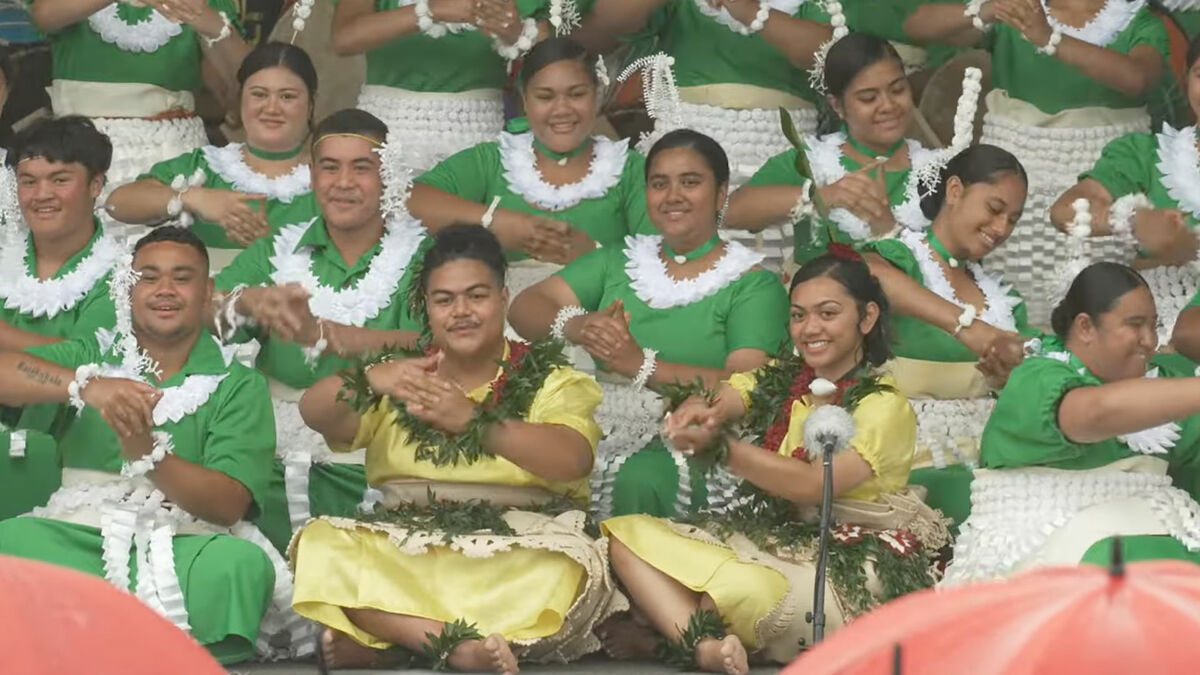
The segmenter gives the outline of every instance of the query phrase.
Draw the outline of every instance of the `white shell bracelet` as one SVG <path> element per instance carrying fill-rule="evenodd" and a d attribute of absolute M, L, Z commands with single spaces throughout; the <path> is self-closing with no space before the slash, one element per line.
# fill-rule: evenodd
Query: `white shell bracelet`
<path fill-rule="evenodd" d="M 98 363 L 80 365 L 76 370 L 74 380 L 68 384 L 68 391 L 69 403 L 77 412 L 81 412 L 85 406 L 82 396 L 83 390 L 91 380 L 99 376 L 101 369 Z"/>
<path fill-rule="evenodd" d="M 658 351 L 650 348 L 643 348 L 643 361 L 635 377 L 632 382 L 633 390 L 638 391 L 644 389 L 656 369 Z"/>
<path fill-rule="evenodd" d="M 430 38 L 439 38 L 445 35 L 449 31 L 446 27 L 440 23 L 434 21 L 429 5 L 429 0 L 416 0 L 414 4 L 414 10 L 417 17 L 419 30 Z"/>
<path fill-rule="evenodd" d="M 575 317 L 585 316 L 589 313 L 579 305 L 569 305 L 561 308 L 556 315 L 551 327 L 551 336 L 555 339 L 566 341 L 565 331 L 565 327 L 568 322 Z"/>
<path fill-rule="evenodd" d="M 190 177 L 178 173 L 171 182 L 169 187 L 173 190 L 174 194 L 167 204 L 167 216 L 177 219 L 182 227 L 190 227 L 194 221 L 192 215 L 184 210 L 183 197 L 191 188 L 203 185 L 208 180 L 203 168 L 197 168 Z"/>
<path fill-rule="evenodd" d="M 501 196 L 497 195 L 493 197 L 493 198 L 489 206 L 482 217 L 480 223 L 483 228 L 491 228 L 494 218 L 495 212 L 501 200 Z"/>
<path fill-rule="evenodd" d="M 765 2 L 760 2 L 759 8 L 752 22 L 748 28 L 750 34 L 756 33 L 762 31 L 770 15 L 771 9 L 769 5 Z"/>
<path fill-rule="evenodd" d="M 957 336 L 962 330 L 971 326 L 976 321 L 978 310 L 972 305 L 968 305 L 963 310 L 957 320 L 957 325 L 952 335 Z"/>
<path fill-rule="evenodd" d="M 990 28 L 990 24 L 984 22 L 979 16 L 982 6 L 987 0 L 971 0 L 964 9 L 964 15 L 970 18 L 973 26 L 976 30 L 982 31 L 986 31 Z"/>
<path fill-rule="evenodd" d="M 223 12 L 217 12 L 222 19 L 223 25 L 218 35 L 213 38 L 204 38 L 206 45 L 210 48 L 222 41 L 228 38 L 232 35 L 232 31 L 231 22 L 228 16 Z"/>
<path fill-rule="evenodd" d="M 526 17 L 523 21 L 522 32 L 514 44 L 508 45 L 498 38 L 494 38 L 493 47 L 497 54 L 511 62 L 519 58 L 531 49 L 538 38 L 539 28 L 536 19 Z"/>
<path fill-rule="evenodd" d="M 217 337 L 223 343 L 228 343 L 232 337 L 232 333 L 244 326 L 252 326 L 256 324 L 253 319 L 238 312 L 237 307 L 238 302 L 247 286 L 246 284 L 238 284 L 225 295 L 216 322 L 217 326 Z"/>
<path fill-rule="evenodd" d="M 154 441 L 152 451 L 136 460 L 124 463 L 121 469 L 121 475 L 127 478 L 134 478 L 143 476 L 150 471 L 169 454 L 173 452 L 173 445 L 170 434 L 160 431 L 153 431 L 152 436 Z"/>
<path fill-rule="evenodd" d="M 1144 193 L 1136 193 L 1122 196 L 1113 202 L 1109 211 L 1109 224 L 1113 235 L 1132 236 L 1134 216 L 1138 210 L 1152 209 L 1153 205 Z"/>
<path fill-rule="evenodd" d="M 1058 27 L 1054 27 L 1046 45 L 1037 48 L 1037 53 L 1048 56 L 1052 56 L 1056 53 L 1058 46 L 1061 41 L 1063 36 L 1061 31 Z"/>

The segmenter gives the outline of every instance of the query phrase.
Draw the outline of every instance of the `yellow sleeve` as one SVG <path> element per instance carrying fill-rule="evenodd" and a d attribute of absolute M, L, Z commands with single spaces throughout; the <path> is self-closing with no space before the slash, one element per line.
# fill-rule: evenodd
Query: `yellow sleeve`
<path fill-rule="evenodd" d="M 725 383 L 735 390 L 741 397 L 745 409 L 749 411 L 751 407 L 751 395 L 757 385 L 757 374 L 755 370 L 751 372 L 746 372 L 734 373 Z"/>
<path fill-rule="evenodd" d="M 354 439 L 349 446 L 331 447 L 334 452 L 347 452 L 368 447 L 380 433 L 400 433 L 404 431 L 395 423 L 396 413 L 391 404 L 390 397 L 385 397 L 360 417 L 359 425 Z M 407 438 L 390 438 L 388 445 L 405 443 Z"/>
<path fill-rule="evenodd" d="M 575 430 L 587 440 L 594 454 L 602 433 L 594 414 L 602 399 L 602 390 L 592 377 L 568 367 L 559 367 L 549 375 L 531 403 L 526 419 L 530 423 L 562 425 Z"/>
<path fill-rule="evenodd" d="M 904 486 L 907 482 L 915 448 L 916 434 L 916 418 L 910 403 L 906 397 L 896 391 L 874 393 L 861 400 L 853 414 L 856 430 L 850 446 L 872 467 L 874 475 L 872 479 L 850 491 L 848 497 L 863 498 L 860 492 L 871 492 L 870 499 L 882 493 L 892 492 Z"/>

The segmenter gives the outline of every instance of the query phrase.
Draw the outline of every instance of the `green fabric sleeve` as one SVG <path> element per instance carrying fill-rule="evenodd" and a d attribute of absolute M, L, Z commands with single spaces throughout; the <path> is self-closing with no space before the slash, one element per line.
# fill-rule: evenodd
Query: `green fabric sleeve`
<path fill-rule="evenodd" d="M 903 20 L 915 10 L 898 1 L 880 2 L 876 0 L 841 0 L 847 27 L 852 31 L 865 33 L 896 42 L 907 42 L 908 38 L 903 29 Z"/>
<path fill-rule="evenodd" d="M 267 285 L 272 284 L 271 275 L 273 268 L 270 261 L 274 248 L 274 237 L 265 237 L 259 239 L 237 255 L 214 279 L 216 290 L 227 291 L 240 284 L 248 286 Z"/>
<path fill-rule="evenodd" d="M 161 161 L 155 164 L 146 172 L 138 176 L 138 180 L 152 178 L 169 186 L 177 175 L 191 176 L 197 168 L 203 166 L 203 149 L 196 149 L 168 160 Z"/>
<path fill-rule="evenodd" d="M 744 185 L 751 186 L 763 186 L 776 185 L 803 186 L 803 181 L 794 166 L 799 153 L 793 148 L 773 156 L 764 163 Z"/>
<path fill-rule="evenodd" d="M 558 271 L 556 275 L 563 279 L 576 295 L 581 306 L 589 312 L 597 311 L 605 290 L 611 258 L 615 255 L 622 255 L 619 251 L 609 248 L 602 248 L 590 252 L 574 260 Z"/>
<path fill-rule="evenodd" d="M 1147 6 L 1135 16 L 1132 22 L 1130 40 L 1130 50 L 1139 45 L 1147 45 L 1153 47 L 1164 59 L 1168 58 L 1170 51 L 1168 34 L 1162 19 L 1158 16 Z"/>
<path fill-rule="evenodd" d="M 1114 199 L 1125 195 L 1148 191 L 1156 180 L 1157 172 L 1157 140 L 1152 134 L 1134 133 L 1118 137 L 1106 145 L 1100 157 L 1091 169 L 1080 175 L 1079 179 L 1090 178 L 1100 183 Z"/>
<path fill-rule="evenodd" d="M 503 174 L 498 145 L 494 142 L 486 142 L 462 150 L 447 158 L 416 179 L 418 182 L 437 188 L 460 197 L 469 201 L 483 203 L 492 192 L 490 183 L 493 178 Z"/>
<path fill-rule="evenodd" d="M 630 149 L 627 158 L 625 168 L 621 177 L 620 184 L 622 199 L 622 209 L 625 215 L 628 234 L 646 234 L 653 235 L 658 234 L 657 228 L 648 216 L 645 193 L 645 158 L 635 150 Z"/>
<path fill-rule="evenodd" d="M 108 274 L 102 279 L 96 283 L 79 304 L 77 318 L 74 326 L 71 331 L 72 335 L 93 335 L 98 328 L 112 328 L 115 324 L 115 307 L 110 295 L 108 287 Z"/>
<path fill-rule="evenodd" d="M 256 517 L 264 500 L 272 472 L 276 440 L 273 411 L 265 375 L 236 365 L 229 376 L 231 390 L 221 398 L 220 407 L 206 423 L 202 465 L 206 468 L 221 472 L 245 486 L 252 496 L 253 504 L 245 519 L 249 520 Z"/>
<path fill-rule="evenodd" d="M 912 252 L 903 242 L 895 239 L 886 239 L 866 243 L 863 248 L 863 252 L 875 252 L 907 276 L 924 285 L 923 275 L 920 270 L 920 266 Z"/>
<path fill-rule="evenodd" d="M 726 325 L 726 343 L 727 351 L 746 348 L 760 349 L 770 355 L 775 355 L 788 338 L 787 329 L 789 300 L 787 292 L 776 274 L 766 270 L 758 269 L 749 272 L 736 282 L 733 299 Z"/>
<path fill-rule="evenodd" d="M 102 356 L 98 343 L 94 334 L 88 335 L 81 335 L 74 339 L 51 344 L 32 347 L 24 351 L 29 354 L 64 367 L 75 369 L 84 364 L 98 363 Z"/>
<path fill-rule="evenodd" d="M 1099 384 L 1094 378 L 1078 373 L 1068 364 L 1052 358 L 1039 357 L 1026 360 L 1012 372 L 987 423 L 981 442 L 981 459 L 987 468 L 1009 468 L 1052 464 L 1076 459 L 1088 452 L 1090 444 L 1079 444 L 1067 439 L 1058 425 L 1058 410 L 1064 396 L 1074 388 Z"/>

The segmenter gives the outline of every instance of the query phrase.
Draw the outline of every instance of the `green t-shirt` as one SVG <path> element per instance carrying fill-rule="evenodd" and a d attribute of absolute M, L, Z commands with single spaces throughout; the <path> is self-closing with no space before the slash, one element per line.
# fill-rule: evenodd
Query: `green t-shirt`
<path fill-rule="evenodd" d="M 203 187 L 269 195 L 266 204 L 266 216 L 273 233 L 283 225 L 310 220 L 320 213 L 311 192 L 309 166 L 303 163 L 290 173 L 276 178 L 268 178 L 250 169 L 242 155 L 242 144 L 234 143 L 223 147 L 205 146 L 156 164 L 138 178 L 153 178 L 169 186 L 177 175 L 189 177 L 198 169 L 202 169 L 206 177 Z M 223 249 L 244 248 L 228 238 L 223 228 L 216 223 L 197 219 L 191 228 L 208 247 Z"/>
<path fill-rule="evenodd" d="M 169 421 L 155 428 L 171 434 L 175 454 L 181 458 L 227 475 L 245 486 L 255 501 L 246 519 L 254 518 L 268 488 L 276 443 L 272 407 L 265 378 L 260 374 L 238 363 L 231 353 L 224 352 L 211 334 L 202 331 L 196 341 L 181 372 L 154 386 L 163 389 L 180 386 L 188 376 L 223 376 L 214 392 L 192 413 L 175 422 Z M 117 436 L 94 408 L 86 407 L 78 416 L 70 415 L 59 437 L 59 447 L 64 467 L 118 473 L 121 468 L 121 450 Z M 91 363 L 119 363 L 118 351 L 113 344 L 101 345 L 101 336 L 91 335 L 73 340 L 29 349 L 28 353 L 69 368 Z"/>
<path fill-rule="evenodd" d="M 106 41 L 91 26 L 86 18 L 51 35 L 52 70 L 54 79 L 96 82 L 141 83 L 155 85 L 171 91 L 198 91 L 201 87 L 202 38 L 190 26 L 180 25 L 182 31 L 152 52 L 128 51 Z M 135 25 L 150 18 L 153 11 L 151 7 L 137 7 L 121 2 L 116 4 L 118 18 L 126 24 Z M 228 17 L 234 30 L 240 32 L 238 6 L 231 0 L 206 0 L 209 6 Z M 154 30 L 155 23 L 150 26 L 130 30 L 137 36 Z"/>
<path fill-rule="evenodd" d="M 1158 135 L 1135 133 L 1119 137 L 1108 143 L 1093 168 L 1082 174 L 1079 179 L 1090 178 L 1102 184 L 1114 199 L 1131 194 L 1144 193 L 1155 207 L 1182 210 L 1192 228 L 1197 225 L 1197 212 L 1180 206 L 1178 201 L 1171 193 L 1186 194 L 1188 190 L 1198 190 L 1197 179 L 1195 137 L 1190 128 L 1180 133 L 1166 126 L 1163 133 Z M 1185 174 L 1179 179 L 1168 179 L 1173 184 L 1178 182 L 1178 187 L 1169 191 L 1164 182 L 1164 174 L 1160 166 L 1177 166 Z M 1179 158 L 1183 161 L 1163 161 Z"/>
<path fill-rule="evenodd" d="M 1143 99 L 1128 96 L 1084 75 L 1076 68 L 1054 57 L 1037 53 L 1037 47 L 1023 37 L 1019 31 L 1005 24 L 996 23 L 986 35 L 983 46 L 992 54 L 992 80 L 994 88 L 1005 90 L 1012 98 L 1028 102 L 1048 114 L 1084 107 L 1137 108 L 1146 105 Z M 1140 7 L 1121 31 L 1104 47 L 1126 55 L 1136 46 L 1147 45 L 1157 50 L 1164 60 L 1169 52 L 1167 33 L 1160 19 L 1145 7 Z M 1111 11 L 1118 22 L 1128 5 L 1124 0 L 1114 0 L 1105 6 L 1105 12 Z M 1089 24 L 1095 32 L 1112 23 L 1099 16 Z"/>
<path fill-rule="evenodd" d="M 837 218 L 809 219 L 794 223 L 794 246 L 793 257 L 796 263 L 802 264 L 824 253 L 831 241 L 846 244 L 860 244 L 868 240 L 855 238 L 836 222 L 850 219 L 862 223 L 862 227 L 870 227 L 843 209 L 837 209 Z M 769 158 L 748 181 L 747 186 L 785 185 L 798 187 L 805 184 L 794 166 L 799 152 L 793 148 Z M 894 210 L 908 202 L 911 167 L 895 171 L 885 171 L 884 178 L 890 204 Z M 842 151 L 838 162 L 848 173 L 862 169 L 863 165 Z M 919 210 L 919 201 L 906 205 L 904 212 L 909 218 L 928 223 Z M 824 143 L 832 143 L 830 135 L 821 138 Z M 910 149 L 919 145 L 910 141 Z"/>
<path fill-rule="evenodd" d="M 545 182 L 535 167 L 531 133 L 511 134 L 505 132 L 498 142 L 481 143 L 452 155 L 418 178 L 418 182 L 440 189 L 472 202 L 488 206 L 495 197 L 500 196 L 499 207 L 562 220 L 584 231 L 591 239 L 604 246 L 619 246 L 628 234 L 657 232 L 646 212 L 644 169 L 644 159 L 637 151 L 627 147 L 627 140 L 613 141 L 598 136 L 595 140 L 592 165 L 587 176 L 580 182 L 564 186 L 553 186 Z M 524 254 L 510 252 L 509 259 L 525 258 Z"/>
<path fill-rule="evenodd" d="M 787 294 L 777 275 L 748 263 L 736 268 L 745 270 L 715 290 L 707 280 L 721 278 L 716 276 L 677 283 L 666 276 L 665 264 L 654 265 L 661 237 L 644 235 L 628 238 L 628 247 L 608 247 L 590 252 L 570 263 L 557 273 L 574 291 L 582 307 L 590 311 L 599 311 L 619 299 L 630 316 L 630 332 L 640 346 L 657 349 L 661 358 L 670 362 L 705 368 L 723 368 L 728 354 L 737 349 L 754 348 L 774 355 L 787 338 L 788 304 Z M 727 255 L 751 262 L 754 255 L 740 245 L 730 243 Z M 718 275 L 731 273 L 715 270 L 704 274 Z M 636 291 L 630 274 L 639 278 Z M 697 298 L 684 304 L 681 299 Z M 646 302 L 653 297 L 654 308 Z"/>
<path fill-rule="evenodd" d="M 260 239 L 240 253 L 215 279 L 216 288 L 227 291 L 240 284 L 254 286 L 281 283 L 275 278 L 282 256 L 296 252 L 309 261 L 309 269 L 322 286 L 340 290 L 356 289 L 372 270 L 382 268 L 372 263 L 383 251 L 382 240 L 351 265 L 345 261 L 331 239 L 322 217 L 309 223 L 287 226 L 270 238 Z M 245 341 L 255 337 L 262 346 L 257 358 L 256 367 L 270 377 L 297 390 L 307 388 L 319 379 L 350 366 L 348 361 L 330 353 L 321 356 L 311 369 L 306 363 L 300 345 L 275 338 L 263 331 L 254 328 L 239 332 L 235 339 Z M 386 305 L 361 325 L 366 328 L 381 330 L 420 330 L 410 312 L 406 298 L 412 279 L 413 260 L 420 260 L 431 241 L 415 221 L 397 226 L 405 229 L 397 253 L 411 248 L 413 252 L 409 258 L 391 269 L 400 273 L 399 281 L 390 289 Z M 330 320 L 349 324 L 349 316 L 325 316 Z M 369 294 L 362 294 L 361 301 L 370 304 Z M 289 241 L 296 241 L 289 251 Z"/>
<path fill-rule="evenodd" d="M 418 32 L 395 39 L 366 52 L 366 84 L 394 87 L 411 91 L 449 93 L 483 89 L 500 89 L 506 86 L 508 78 L 506 61 L 494 51 L 492 38 L 476 30 L 460 30 L 435 39 Z M 541 20 L 548 18 L 548 2 L 544 0 L 515 0 L 517 12 L 523 18 L 531 17 Z M 413 4 L 412 0 L 375 0 L 375 11 L 382 12 Z"/>
<path fill-rule="evenodd" d="M 913 317 L 894 312 L 891 317 L 892 325 L 892 346 L 894 354 L 899 357 L 937 362 L 974 362 L 979 358 L 952 335 L 937 327 Z M 1002 329 L 1014 330 L 1027 336 L 1035 333 L 1029 327 L 1026 307 L 1017 290 L 1002 285 L 983 273 L 986 278 L 983 282 L 977 277 L 976 282 L 985 294 L 985 300 L 990 300 L 988 292 L 995 294 L 1004 307 L 991 307 L 995 302 L 988 302 L 988 310 L 980 315 L 980 319 Z M 899 239 L 887 239 L 867 244 L 866 249 L 877 253 L 909 277 L 928 288 L 921 264 L 907 242 Z M 991 314 L 1002 316 L 1011 313 L 1011 322 L 996 320 Z M 905 240 L 913 238 L 905 234 Z"/>

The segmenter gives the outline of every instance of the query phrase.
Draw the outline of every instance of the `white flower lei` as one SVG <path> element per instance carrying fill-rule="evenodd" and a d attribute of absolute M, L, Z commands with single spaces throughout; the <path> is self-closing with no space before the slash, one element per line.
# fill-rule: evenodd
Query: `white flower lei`
<path fill-rule="evenodd" d="M 984 297 L 984 309 L 978 318 L 998 329 L 1009 331 L 1017 331 L 1013 311 L 1022 302 L 1019 298 L 1009 295 L 1012 286 L 1007 286 L 985 272 L 981 265 L 975 262 L 966 263 L 966 268 L 974 279 Z M 908 247 L 916 260 L 923 276 L 925 287 L 939 296 L 965 309 L 971 305 L 958 298 L 944 272 L 934 257 L 933 250 L 929 245 L 923 234 L 911 231 L 903 231 L 897 238 Z"/>
<path fill-rule="evenodd" d="M 1145 5 L 1145 0 L 1108 0 L 1096 15 L 1082 27 L 1067 26 L 1053 17 L 1046 4 L 1046 0 L 1041 0 L 1047 20 L 1053 30 L 1099 47 L 1105 47 L 1115 39 L 1129 24 L 1138 12 Z"/>
<path fill-rule="evenodd" d="M 533 133 L 514 134 L 502 133 L 499 140 L 500 154 L 505 178 L 511 190 L 530 204 L 551 211 L 562 211 L 573 207 L 587 199 L 603 198 L 612 187 L 619 183 L 626 162 L 628 147 L 628 139 L 615 141 L 599 136 L 593 138 L 592 157 L 588 172 L 582 179 L 574 183 L 563 185 L 552 185 L 546 182 L 538 168 Z"/>
<path fill-rule="evenodd" d="M 654 309 L 665 309 L 692 304 L 713 295 L 762 262 L 764 258 L 763 254 L 755 252 L 735 241 L 725 241 L 725 252 L 712 268 L 691 279 L 677 280 L 669 275 L 665 263 L 660 256 L 662 237 L 658 235 L 630 235 L 625 238 L 626 272 L 630 280 L 630 286 L 638 298 Z"/>
<path fill-rule="evenodd" d="M 202 150 L 205 160 L 212 171 L 239 191 L 254 194 L 265 194 L 268 198 L 289 204 L 294 198 L 310 191 L 311 187 L 310 169 L 306 163 L 300 163 L 289 173 L 272 178 L 256 171 L 246 162 L 243 152 L 243 143 L 232 143 L 223 147 L 205 146 Z"/>
<path fill-rule="evenodd" d="M 371 262 L 368 271 L 353 288 L 337 289 L 322 285 L 312 270 L 312 249 L 298 244 L 310 227 L 320 227 L 315 218 L 307 222 L 285 226 L 274 236 L 274 253 L 270 259 L 273 270 L 270 278 L 276 284 L 298 283 L 310 294 L 309 309 L 315 317 L 361 327 L 389 305 L 412 257 L 426 235 L 420 223 L 407 214 L 400 214 L 387 221 L 379 252 Z"/>
<path fill-rule="evenodd" d="M 908 138 L 907 143 L 910 160 L 910 169 L 905 191 L 905 201 L 891 208 L 897 223 L 908 230 L 921 231 L 927 228 L 930 223 L 921 210 L 921 177 L 927 173 L 921 169 L 927 164 L 938 162 L 941 158 L 938 151 L 925 148 L 917 141 Z M 847 141 L 844 132 L 836 132 L 819 137 L 810 135 L 805 140 L 815 180 L 821 186 L 833 184 L 849 173 L 841 161 L 844 155 L 842 145 Z M 865 241 L 873 238 L 870 225 L 846 209 L 837 208 L 830 211 L 829 218 L 845 233 L 857 241 Z"/>
<path fill-rule="evenodd" d="M 8 237 L 0 257 L 0 296 L 4 300 L 4 307 L 36 318 L 56 316 L 75 307 L 113 267 L 124 251 L 125 246 L 106 232 L 96 239 L 89 254 L 70 271 L 58 278 L 40 279 L 29 272 L 25 262 L 28 234 L 21 236 L 20 228 L 10 224 Z"/>
<path fill-rule="evenodd" d="M 1161 175 L 1161 181 L 1169 196 L 1176 201 L 1181 208 L 1195 217 L 1200 218 L 1200 153 L 1197 149 L 1196 140 L 1196 126 L 1190 126 L 1176 131 L 1164 122 L 1161 133 L 1157 134 L 1158 148 L 1158 162 L 1156 166 Z"/>
<path fill-rule="evenodd" d="M 712 7 L 707 0 L 693 0 L 696 7 L 702 14 L 740 35 L 751 35 L 752 31 L 747 26 L 736 19 L 723 7 L 719 10 Z M 771 9 L 791 16 L 803 5 L 806 0 L 762 0 L 761 4 Z"/>
<path fill-rule="evenodd" d="M 121 19 L 118 13 L 119 2 L 113 2 L 89 16 L 88 23 L 91 29 L 104 41 L 115 45 L 123 51 L 153 53 L 163 46 L 171 39 L 182 33 L 182 27 L 154 10 L 144 19 L 135 24 L 130 24 Z"/>

